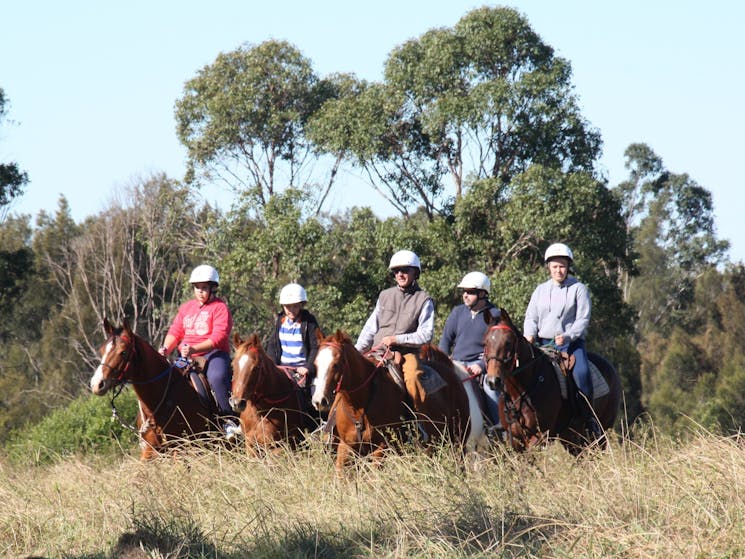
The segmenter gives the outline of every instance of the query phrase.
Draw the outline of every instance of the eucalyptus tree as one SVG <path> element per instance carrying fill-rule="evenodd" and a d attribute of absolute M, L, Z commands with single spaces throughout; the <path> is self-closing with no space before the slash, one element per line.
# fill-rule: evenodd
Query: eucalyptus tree
<path fill-rule="evenodd" d="M 248 199 L 252 208 L 263 208 L 278 190 L 285 187 L 304 187 L 312 181 L 315 158 L 313 148 L 305 136 L 306 121 L 330 94 L 329 85 L 315 74 L 310 61 L 295 47 L 284 41 L 270 40 L 255 46 L 245 45 L 230 52 L 220 54 L 212 64 L 206 66 L 185 84 L 183 96 L 177 101 L 175 111 L 178 138 L 188 149 L 189 168 L 188 179 L 204 178 L 209 181 L 221 181 Z"/>
<path fill-rule="evenodd" d="M 638 269 L 638 277 L 626 276 L 621 278 L 625 299 L 637 308 L 639 315 L 638 330 L 643 332 L 651 328 L 660 330 L 663 335 L 687 316 L 692 301 L 696 279 L 709 269 L 724 262 L 729 242 L 717 239 L 711 193 L 685 173 L 675 174 L 666 169 L 660 157 L 646 144 L 631 144 L 625 152 L 626 166 L 630 173 L 629 179 L 616 186 L 613 191 L 621 203 L 625 226 L 632 239 L 628 252 Z"/>
<path fill-rule="evenodd" d="M 346 150 L 352 160 L 367 172 L 371 182 L 386 191 L 389 202 L 405 216 L 416 202 L 431 216 L 448 211 L 450 203 L 449 188 L 452 184 L 455 200 L 462 196 L 467 176 L 473 180 L 493 178 L 504 184 L 535 163 L 568 171 L 591 170 L 600 149 L 600 136 L 581 115 L 571 83 L 571 64 L 560 57 L 532 30 L 527 20 L 514 9 L 485 7 L 468 12 L 453 28 L 434 29 L 393 49 L 386 62 L 383 83 L 361 83 L 350 95 L 327 102 L 312 121 L 315 142 L 330 151 Z"/>

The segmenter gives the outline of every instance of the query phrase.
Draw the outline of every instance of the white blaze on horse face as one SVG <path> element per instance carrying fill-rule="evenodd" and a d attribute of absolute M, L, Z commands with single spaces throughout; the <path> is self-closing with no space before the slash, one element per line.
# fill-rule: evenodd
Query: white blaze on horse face
<path fill-rule="evenodd" d="M 331 347 L 326 346 L 321 348 L 318 352 L 315 360 L 316 370 L 315 389 L 312 398 L 312 403 L 317 410 L 326 395 L 326 382 L 330 367 L 333 360 L 333 352 Z"/>
<path fill-rule="evenodd" d="M 103 372 L 104 363 L 110 353 L 114 348 L 113 340 L 107 344 L 100 363 L 90 380 L 90 385 L 91 391 L 95 394 L 104 393 L 108 387 L 108 382 L 104 379 Z"/>
<path fill-rule="evenodd" d="M 244 354 L 239 358 L 238 363 L 239 367 L 238 370 L 241 371 L 244 369 L 249 359 L 248 355 Z"/>

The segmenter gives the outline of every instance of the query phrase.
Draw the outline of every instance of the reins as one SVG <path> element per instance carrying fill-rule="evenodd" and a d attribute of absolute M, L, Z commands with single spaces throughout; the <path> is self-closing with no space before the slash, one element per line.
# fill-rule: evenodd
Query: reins
<path fill-rule="evenodd" d="M 126 336 L 121 336 L 121 338 L 131 344 L 132 350 L 126 364 L 121 370 L 119 374 L 116 378 L 117 383 L 112 391 L 111 401 L 112 418 L 116 419 L 122 426 L 136 432 L 143 432 L 146 428 L 151 419 L 153 419 L 165 401 L 171 384 L 172 373 L 174 365 L 169 363 L 169 366 L 156 376 L 142 381 L 135 381 L 125 378 L 125 374 L 132 363 L 137 352 L 137 347 L 134 340 L 129 340 Z M 158 381 L 165 377 L 168 374 L 168 382 L 164 390 L 160 401 L 147 419 L 143 423 L 142 427 L 138 429 L 131 425 L 122 421 L 115 406 L 115 400 L 119 395 L 127 384 L 136 385 L 147 385 Z"/>

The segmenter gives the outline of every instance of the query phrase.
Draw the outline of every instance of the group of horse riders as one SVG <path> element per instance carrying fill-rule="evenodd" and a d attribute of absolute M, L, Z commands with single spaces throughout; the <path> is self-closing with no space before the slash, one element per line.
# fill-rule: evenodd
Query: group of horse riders
<path fill-rule="evenodd" d="M 577 398 L 586 405 L 580 409 L 588 431 L 596 433 L 600 430 L 591 409 L 592 389 L 584 338 L 590 320 L 591 304 L 588 288 L 572 276 L 573 253 L 564 243 L 554 243 L 546 249 L 544 259 L 549 275 L 549 280 L 538 285 L 532 295 L 525 316 L 524 335 L 532 344 L 551 345 L 574 356 L 575 362 L 573 373 L 577 388 L 587 398 Z M 216 294 L 220 276 L 213 266 L 202 264 L 192 271 L 189 281 L 194 291 L 194 297 L 181 305 L 158 352 L 167 357 L 176 349 L 182 358 L 204 357 L 207 363 L 205 373 L 212 389 L 226 436 L 231 438 L 240 432 L 229 402 L 231 385 L 230 358 L 230 338 L 233 322 L 228 305 Z M 416 355 L 421 345 L 433 342 L 435 307 L 431 296 L 417 284 L 422 270 L 419 256 L 410 250 L 401 250 L 392 255 L 388 266 L 396 284 L 380 292 L 374 308 L 358 337 L 354 347 L 363 354 L 377 347 L 387 347 L 397 359 L 407 387 L 409 382 L 427 375 Z M 462 290 L 463 303 L 455 307 L 448 316 L 439 344 L 441 350 L 466 369 L 473 378 L 478 379 L 484 396 L 484 411 L 493 427 L 499 428 L 498 391 L 485 383 L 484 338 L 488 326 L 483 313 L 498 317 L 500 311 L 489 299 L 491 282 L 484 273 L 476 271 L 466 274 L 457 287 Z M 310 394 L 315 376 L 315 360 L 320 330 L 317 320 L 306 308 L 307 296 L 305 289 L 296 282 L 282 287 L 278 300 L 283 310 L 278 314 L 266 347 L 267 353 L 277 365 L 290 368 L 298 385 Z"/>

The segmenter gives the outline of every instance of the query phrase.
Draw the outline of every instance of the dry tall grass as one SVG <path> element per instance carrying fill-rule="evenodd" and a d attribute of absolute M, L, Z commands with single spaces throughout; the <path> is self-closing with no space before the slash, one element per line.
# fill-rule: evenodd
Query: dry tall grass
<path fill-rule="evenodd" d="M 736 557 L 745 555 L 745 439 L 719 437 L 701 432 L 682 444 L 648 435 L 638 442 L 614 442 L 609 449 L 575 460 L 557 445 L 522 456 L 496 448 L 465 470 L 447 447 L 431 457 L 417 451 L 389 457 L 381 470 L 362 462 L 349 471 L 347 480 L 335 480 L 329 452 L 317 441 L 301 452 L 286 452 L 260 459 L 249 458 L 241 451 L 191 452 L 145 465 L 130 457 L 116 460 L 77 458 L 46 467 L 24 468 L 0 464 L 0 555 L 90 558 L 94 557 L 221 557 Z"/>

